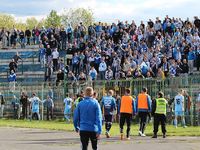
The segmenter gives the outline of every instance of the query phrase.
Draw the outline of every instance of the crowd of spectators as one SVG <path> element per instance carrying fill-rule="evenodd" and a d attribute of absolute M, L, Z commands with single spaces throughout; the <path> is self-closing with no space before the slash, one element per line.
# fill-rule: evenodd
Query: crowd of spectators
<path fill-rule="evenodd" d="M 183 76 L 194 73 L 194 67 L 196 67 L 199 72 L 200 62 L 200 19 L 195 16 L 193 21 L 188 19 L 184 20 L 177 18 L 171 18 L 167 16 L 162 20 L 157 17 L 155 21 L 150 19 L 146 24 L 142 21 L 137 25 L 133 20 L 130 24 L 128 21 L 109 24 L 99 22 L 87 27 L 81 23 L 74 28 L 69 23 L 68 27 L 41 29 L 34 28 L 31 32 L 28 28 L 24 34 L 19 34 L 24 31 L 18 31 L 19 41 L 26 41 L 26 44 L 30 44 L 30 40 L 35 44 L 40 44 L 39 57 L 42 67 L 45 67 L 45 81 L 50 81 L 53 72 L 58 72 L 57 77 L 57 83 L 64 79 L 64 73 L 70 82 L 78 80 L 83 81 L 88 79 L 95 80 L 131 79 L 132 78 L 153 78 L 155 77 L 163 79 L 168 77 Z M 60 51 L 65 51 L 67 55 L 66 57 L 67 66 L 64 61 L 60 56 Z M 5 42 L 5 31 L 2 29 L 1 36 L 1 40 Z M 27 40 L 22 40 L 25 36 Z M 12 33 L 11 34 L 10 39 L 13 41 L 11 37 Z"/>

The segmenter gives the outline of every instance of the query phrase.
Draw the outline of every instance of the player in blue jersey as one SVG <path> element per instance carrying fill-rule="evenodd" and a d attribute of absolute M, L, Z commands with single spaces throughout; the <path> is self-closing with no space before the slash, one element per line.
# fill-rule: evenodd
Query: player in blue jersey
<path fill-rule="evenodd" d="M 66 98 L 64 100 L 64 106 L 65 104 L 64 111 L 64 116 L 67 122 L 69 122 L 71 117 L 72 108 L 73 102 L 72 98 L 70 98 L 68 94 L 66 94 Z"/>
<path fill-rule="evenodd" d="M 177 129 L 178 121 L 178 117 L 181 117 L 183 127 L 186 127 L 185 123 L 185 119 L 184 112 L 185 111 L 184 108 L 185 108 L 184 105 L 184 95 L 183 97 L 184 90 L 181 89 L 178 94 L 178 95 L 175 96 L 174 101 L 174 107 L 175 115 L 174 124 Z"/>
<path fill-rule="evenodd" d="M 109 90 L 107 96 L 104 96 L 102 99 L 101 105 L 102 107 L 105 121 L 106 137 L 109 138 L 110 136 L 109 132 L 112 126 L 112 124 L 114 112 L 116 109 L 116 101 L 114 97 L 113 96 L 113 92 L 114 94 L 113 90 Z"/>
<path fill-rule="evenodd" d="M 40 108 L 39 105 L 42 101 L 37 97 L 35 93 L 33 93 L 32 96 L 33 97 L 28 100 L 31 102 L 31 112 L 32 116 L 31 114 L 32 118 L 34 118 L 37 120 L 40 120 L 40 116 L 39 109 Z"/>

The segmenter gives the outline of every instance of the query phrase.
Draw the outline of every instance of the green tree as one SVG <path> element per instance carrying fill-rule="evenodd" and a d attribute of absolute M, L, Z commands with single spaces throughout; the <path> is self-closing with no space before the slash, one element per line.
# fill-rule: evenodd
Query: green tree
<path fill-rule="evenodd" d="M 43 28 L 41 27 L 45 26 L 46 20 L 45 19 L 41 19 L 38 23 L 37 27 L 39 28 Z"/>
<path fill-rule="evenodd" d="M 61 25 L 61 18 L 57 13 L 55 10 L 52 10 L 49 15 L 48 15 L 46 20 L 45 23 L 47 27 L 57 27 Z"/>
<path fill-rule="evenodd" d="M 15 28 L 21 30 L 25 31 L 27 26 L 26 24 L 20 21 L 15 23 Z"/>
<path fill-rule="evenodd" d="M 11 27 L 12 29 L 15 24 L 15 18 L 12 16 L 8 14 L 0 13 L 0 28 L 1 28 L 5 27 L 10 29 Z"/>
<path fill-rule="evenodd" d="M 74 27 L 75 27 L 81 22 L 86 26 L 88 26 L 92 24 L 94 20 L 93 13 L 91 9 L 79 8 L 75 9 L 73 9 L 65 10 L 66 11 L 62 14 L 61 18 L 62 16 L 62 22 L 64 26 L 65 24 L 65 26 L 69 23 Z"/>
<path fill-rule="evenodd" d="M 29 29 L 33 29 L 34 27 L 38 25 L 38 22 L 36 18 L 34 17 L 30 17 L 32 18 L 27 18 L 26 20 L 26 24 Z"/>

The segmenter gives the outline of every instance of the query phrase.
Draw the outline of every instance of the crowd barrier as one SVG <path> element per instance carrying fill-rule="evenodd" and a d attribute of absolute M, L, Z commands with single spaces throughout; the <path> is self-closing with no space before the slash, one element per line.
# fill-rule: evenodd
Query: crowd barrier
<path fill-rule="evenodd" d="M 148 93 L 152 99 L 155 99 L 158 91 L 163 91 L 167 100 L 172 100 L 177 94 L 180 89 L 186 90 L 187 95 L 191 98 L 189 103 L 187 99 L 185 102 L 185 109 L 186 123 L 189 125 L 200 125 L 200 102 L 198 97 L 200 93 L 200 76 L 182 76 L 180 77 L 168 78 L 164 80 L 158 79 L 144 79 L 122 80 L 100 81 L 98 80 L 94 81 L 78 82 L 74 82 L 64 81 L 58 84 L 54 83 L 42 82 L 21 82 L 16 83 L 15 91 L 10 91 L 8 83 L 0 83 L 0 91 L 4 96 L 6 101 L 5 112 L 5 116 L 10 117 L 12 116 L 12 103 L 14 94 L 19 99 L 22 91 L 26 92 L 30 98 L 33 92 L 42 100 L 46 99 L 47 95 L 52 94 L 53 99 L 55 104 L 54 113 L 55 118 L 63 118 L 64 105 L 63 103 L 66 93 L 70 93 L 74 97 L 88 86 L 92 86 L 98 94 L 98 100 L 101 101 L 102 96 L 104 96 L 107 91 L 111 89 L 115 91 L 115 95 L 122 96 L 124 93 L 126 88 L 130 88 L 133 96 L 136 97 L 141 91 L 144 86 L 148 89 Z M 173 102 L 168 108 L 168 123 L 173 123 Z M 46 112 L 45 107 L 42 107 L 41 110 L 42 119 L 45 119 Z"/>

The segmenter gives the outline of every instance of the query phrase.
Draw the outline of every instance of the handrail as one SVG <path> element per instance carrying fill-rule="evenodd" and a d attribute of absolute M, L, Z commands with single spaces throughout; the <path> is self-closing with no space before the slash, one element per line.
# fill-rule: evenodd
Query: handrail
<path fill-rule="evenodd" d="M 24 67 L 23 60 L 21 61 L 22 69 L 22 76 L 24 72 Z"/>

